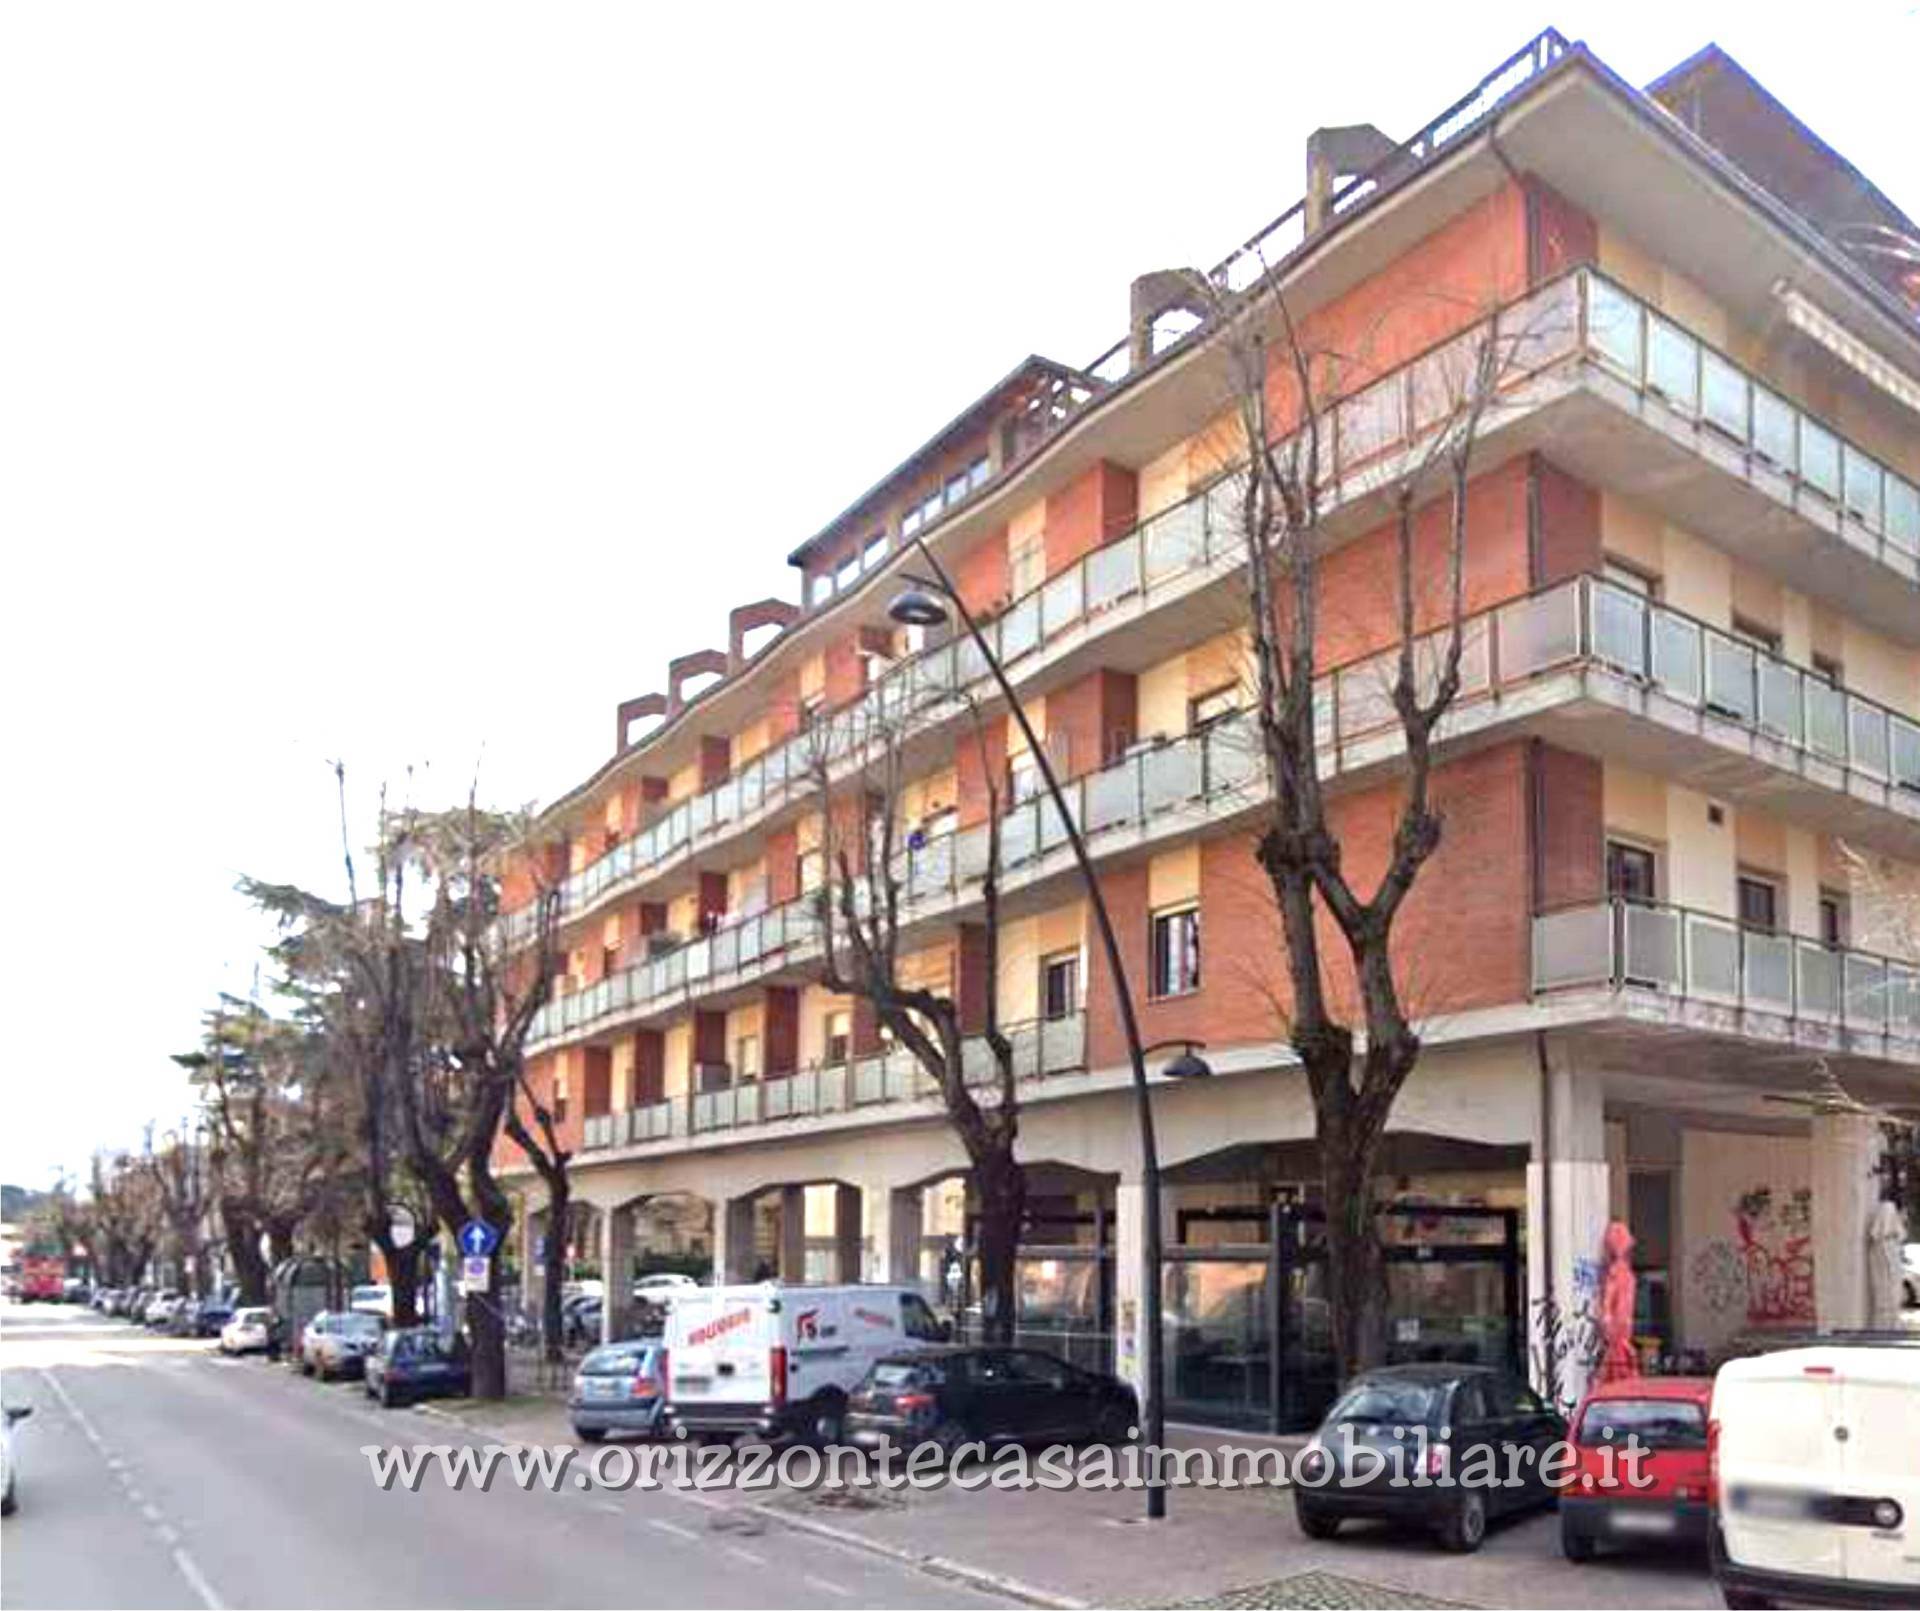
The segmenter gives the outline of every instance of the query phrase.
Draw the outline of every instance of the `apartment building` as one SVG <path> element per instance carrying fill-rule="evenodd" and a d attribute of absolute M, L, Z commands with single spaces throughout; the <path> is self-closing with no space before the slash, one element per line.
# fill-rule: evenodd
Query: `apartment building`
<path fill-rule="evenodd" d="M 1724 54 L 1710 48 L 1642 91 L 1552 32 L 1533 41 L 1409 141 L 1329 130 L 1309 148 L 1309 194 L 1214 274 L 1239 291 L 1269 262 L 1297 321 L 1350 360 L 1329 437 L 1321 613 L 1321 764 L 1349 861 L 1363 877 L 1384 860 L 1399 783 L 1399 729 L 1380 699 L 1379 657 L 1395 644 L 1383 478 L 1421 446 L 1426 385 L 1490 319 L 1528 332 L 1481 428 L 1469 498 L 1466 679 L 1434 780 L 1447 830 L 1402 919 L 1401 960 L 1426 1050 L 1395 1111 L 1379 1177 L 1397 1354 L 1530 1359 L 1546 1299 L 1577 1315 L 1595 1286 L 1607 1222 L 1632 1228 L 1651 1345 L 1710 1354 L 1752 1328 L 1861 1321 L 1877 1124 L 1807 1094 L 1834 1080 L 1859 1102 L 1920 1109 L 1920 272 L 1894 248 L 1916 226 Z M 1314 1413 L 1329 1385 L 1311 1106 L 1285 1038 L 1280 928 L 1252 853 L 1267 783 L 1247 726 L 1242 565 L 1226 484 L 1237 438 L 1215 333 L 1151 274 L 1133 285 L 1128 333 L 1084 368 L 1028 357 L 792 553 L 799 603 L 763 598 L 731 612 L 725 644 L 671 661 L 662 691 L 622 701 L 608 762 L 545 811 L 509 899 L 518 938 L 537 882 L 559 886 L 565 974 L 533 1037 L 533 1078 L 564 1117 L 618 1327 L 625 1272 L 660 1254 L 707 1256 L 719 1276 L 909 1280 L 965 1310 L 969 1219 L 963 1155 L 925 1078 L 861 1003 L 825 992 L 809 895 L 826 875 L 813 755 L 832 723 L 878 714 L 899 725 L 911 780 L 899 798 L 911 978 L 1014 1027 L 1032 1197 L 1020 1283 L 1023 1329 L 1124 1373 L 1138 1360 L 1142 1219 L 1139 1147 L 1113 993 L 1054 809 L 970 642 L 895 624 L 888 611 L 923 539 L 982 618 L 1086 830 L 1148 1040 L 1202 1040 L 1212 1079 L 1158 1083 L 1169 1395 L 1174 1413 L 1221 1424 L 1292 1425 Z M 978 890 L 991 801 L 1002 809 L 1002 922 L 991 978 Z M 521 1171 L 526 1235 L 539 1222 L 539 1183 Z"/>

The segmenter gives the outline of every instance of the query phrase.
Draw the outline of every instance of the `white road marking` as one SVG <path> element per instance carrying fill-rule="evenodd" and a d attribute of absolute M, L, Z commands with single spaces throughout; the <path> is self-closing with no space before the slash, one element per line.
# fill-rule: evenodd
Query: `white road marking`
<path fill-rule="evenodd" d="M 655 1518 L 648 1518 L 648 1525 L 689 1542 L 700 1543 L 700 1535 L 691 1530 L 674 1523 Z"/>
<path fill-rule="evenodd" d="M 105 1461 L 116 1467 L 130 1501 L 140 1505 L 144 1517 L 170 1549 L 174 1564 L 207 1611 L 225 1611 L 224 1604 L 192 1557 L 175 1542 L 179 1534 L 164 1524 L 156 1507 L 145 1502 L 140 1492 L 127 1477 L 122 1463 L 116 1462 L 104 1441 L 72 1398 L 51 1368 L 43 1368 L 41 1373 L 70 1417 Z"/>
<path fill-rule="evenodd" d="M 596 1508 L 606 1513 L 618 1515 L 624 1514 L 623 1508 L 618 1504 L 606 1501 L 596 1501 Z"/>
<path fill-rule="evenodd" d="M 851 1597 L 851 1591 L 843 1586 L 812 1574 L 802 1574 L 802 1581 L 823 1592 L 843 1597 Z"/>
<path fill-rule="evenodd" d="M 763 1567 L 767 1565 L 766 1558 L 739 1546 L 727 1546 L 727 1553 L 752 1566 Z"/>

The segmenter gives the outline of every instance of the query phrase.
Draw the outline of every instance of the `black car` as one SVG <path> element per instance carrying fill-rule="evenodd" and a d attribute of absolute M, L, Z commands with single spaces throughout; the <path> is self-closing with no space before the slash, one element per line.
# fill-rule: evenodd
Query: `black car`
<path fill-rule="evenodd" d="M 1355 1376 L 1333 1406 L 1296 1465 L 1295 1504 L 1299 1528 L 1311 1539 L 1331 1539 L 1347 1517 L 1386 1519 L 1430 1527 L 1449 1550 L 1471 1551 L 1480 1547 L 1491 1515 L 1553 1503 L 1555 1491 L 1542 1469 L 1549 1453 L 1566 1438 L 1565 1422 L 1514 1373 L 1490 1367 L 1459 1364 L 1413 1364 L 1375 1369 Z"/>
<path fill-rule="evenodd" d="M 367 1394 L 378 1399 L 384 1408 L 392 1408 L 423 1398 L 439 1396 L 466 1397 L 470 1391 L 470 1370 L 467 1358 L 456 1345 L 447 1344 L 433 1327 L 419 1327 L 390 1330 L 364 1359 L 364 1383 Z"/>
<path fill-rule="evenodd" d="M 970 1441 L 990 1445 L 1048 1440 L 1123 1443 L 1135 1437 L 1139 1413 L 1133 1389 L 1117 1378 L 1081 1368 L 1041 1351 L 989 1346 L 945 1346 L 905 1352 L 877 1359 L 850 1399 L 845 1422 L 849 1441 L 870 1448 L 888 1442 L 906 1449 L 930 1440 L 950 1451 Z"/>

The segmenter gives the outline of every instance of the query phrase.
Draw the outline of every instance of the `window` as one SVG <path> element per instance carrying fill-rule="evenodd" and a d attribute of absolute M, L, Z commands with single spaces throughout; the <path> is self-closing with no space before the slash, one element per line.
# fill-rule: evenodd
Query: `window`
<path fill-rule="evenodd" d="M 944 505 L 949 508 L 955 506 L 966 497 L 969 489 L 966 473 L 963 471 L 947 479 L 944 490 Z"/>
<path fill-rule="evenodd" d="M 1771 655 L 1778 655 L 1780 643 L 1779 633 L 1741 617 L 1735 616 L 1732 622 L 1732 636 Z"/>
<path fill-rule="evenodd" d="M 742 1080 L 758 1079 L 762 1071 L 761 1064 L 760 1041 L 758 1035 L 745 1035 L 737 1038 L 734 1045 L 734 1067 L 737 1077 Z"/>
<path fill-rule="evenodd" d="M 1837 659 L 1823 654 L 1816 653 L 1811 656 L 1813 674 L 1833 687 L 1839 687 L 1844 683 L 1843 664 Z"/>
<path fill-rule="evenodd" d="M 828 1013 L 825 1024 L 825 1057 L 828 1064 L 845 1064 L 851 1057 L 851 1034 L 850 1013 L 843 1010 Z"/>
<path fill-rule="evenodd" d="M 1019 598 L 1038 587 L 1046 580 L 1044 539 L 1042 535 L 1035 535 L 1012 547 L 1009 554 L 1009 589 L 1012 597 Z"/>
<path fill-rule="evenodd" d="M 969 465 L 966 474 L 968 490 L 975 491 L 984 486 L 991 476 L 991 466 L 989 457 L 983 453 Z"/>
<path fill-rule="evenodd" d="M 823 849 L 816 848 L 800 854 L 798 858 L 799 886 L 803 893 L 811 893 L 821 888 L 825 881 L 825 861 Z"/>
<path fill-rule="evenodd" d="M 1742 874 L 1737 881 L 1737 917 L 1743 927 L 1762 933 L 1772 933 L 1776 930 L 1778 890 L 1776 884 L 1764 878 Z"/>
<path fill-rule="evenodd" d="M 1606 870 L 1608 897 L 1646 903 L 1657 901 L 1657 861 L 1654 851 L 1619 841 L 1608 841 L 1606 849 Z"/>
<path fill-rule="evenodd" d="M 905 1335 L 916 1340 L 936 1342 L 946 1340 L 944 1329 L 927 1304 L 918 1294 L 908 1293 L 901 1296 L 902 1329 Z"/>
<path fill-rule="evenodd" d="M 1017 805 L 1035 797 L 1040 793 L 1042 784 L 1037 762 L 1031 751 L 1025 751 L 1008 761 L 1008 788 L 1010 804 Z"/>
<path fill-rule="evenodd" d="M 821 692 L 801 696 L 798 712 L 798 727 L 801 732 L 809 731 L 816 726 L 825 710 L 825 697 Z"/>
<path fill-rule="evenodd" d="M 855 553 L 850 555 L 839 564 L 834 573 L 835 587 L 837 591 L 844 591 L 852 585 L 859 575 L 860 567 L 859 555 Z"/>
<path fill-rule="evenodd" d="M 1656 577 L 1632 565 L 1608 557 L 1603 560 L 1603 575 L 1607 581 L 1649 599 L 1659 598 L 1660 583 Z"/>
<path fill-rule="evenodd" d="M 1044 1017 L 1048 1020 L 1058 1020 L 1071 1016 L 1079 1010 L 1079 956 L 1077 950 L 1043 958 L 1041 964 L 1041 1000 Z"/>
<path fill-rule="evenodd" d="M 1238 683 L 1229 683 L 1189 700 L 1189 731 L 1199 731 L 1216 722 L 1237 714 L 1241 706 L 1241 692 Z"/>
<path fill-rule="evenodd" d="M 1197 906 L 1153 915 L 1151 923 L 1150 995 L 1155 998 L 1173 996 L 1197 990 L 1200 984 L 1200 932 Z"/>
<path fill-rule="evenodd" d="M 566 1121 L 568 1108 L 568 1088 L 565 1070 L 558 1070 L 555 1075 L 553 1089 L 553 1116 L 556 1124 L 562 1124 Z"/>
<path fill-rule="evenodd" d="M 867 541 L 862 552 L 860 562 L 862 569 L 871 569 L 877 566 L 885 557 L 887 550 L 887 539 L 885 531 L 874 533 Z"/>
<path fill-rule="evenodd" d="M 1846 895 L 1831 891 L 1822 891 L 1819 898 L 1820 939 L 1828 949 L 1842 949 L 1846 947 L 1849 925 Z"/>
<path fill-rule="evenodd" d="M 808 602 L 815 605 L 823 603 L 832 598 L 835 590 L 833 574 L 829 571 L 819 571 L 808 576 Z"/>

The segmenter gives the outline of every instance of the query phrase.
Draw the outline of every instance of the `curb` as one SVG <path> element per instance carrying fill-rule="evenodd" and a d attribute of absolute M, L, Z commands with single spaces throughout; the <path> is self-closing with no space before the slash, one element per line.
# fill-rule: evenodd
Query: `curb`
<path fill-rule="evenodd" d="M 811 1534 L 935 1575 L 1001 1594 L 1050 1611 L 1085 1611 L 1090 1603 L 1042 1589 L 1018 1579 L 936 1555 L 921 1554 L 910 1549 L 877 1541 L 850 1529 L 796 1515 L 769 1503 L 750 1503 L 741 1507 L 789 1529 Z"/>

